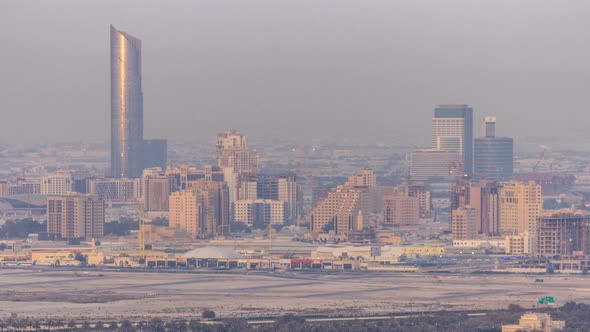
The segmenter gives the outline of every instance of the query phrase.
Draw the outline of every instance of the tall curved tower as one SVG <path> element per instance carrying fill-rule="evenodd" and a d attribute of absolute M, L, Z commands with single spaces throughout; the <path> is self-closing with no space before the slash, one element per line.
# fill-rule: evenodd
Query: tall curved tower
<path fill-rule="evenodd" d="M 111 177 L 139 177 L 142 171 L 143 155 L 143 97 L 141 83 L 141 40 L 119 30 L 110 25 L 111 60 Z"/>

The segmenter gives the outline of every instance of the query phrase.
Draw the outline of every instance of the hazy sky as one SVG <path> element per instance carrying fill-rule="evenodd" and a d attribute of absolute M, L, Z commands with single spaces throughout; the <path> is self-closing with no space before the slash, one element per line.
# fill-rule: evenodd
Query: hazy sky
<path fill-rule="evenodd" d="M 477 123 L 484 114 L 498 116 L 498 133 L 517 137 L 570 135 L 590 139 L 590 19 L 590 1 L 439 0 L 423 1 L 308 0 L 186 1 L 45 1 L 1 0 L 0 5 L 0 143 L 110 139 L 109 24 L 143 40 L 144 136 L 176 140 L 212 138 L 217 131 L 232 127 L 252 136 L 325 137 L 391 144 L 428 144 L 433 107 L 440 103 L 468 103 L 475 108 Z"/>

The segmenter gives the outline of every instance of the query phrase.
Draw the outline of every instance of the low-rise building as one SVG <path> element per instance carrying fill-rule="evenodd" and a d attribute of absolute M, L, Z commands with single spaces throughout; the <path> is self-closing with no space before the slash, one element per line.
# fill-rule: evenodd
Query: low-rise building
<path fill-rule="evenodd" d="M 541 313 L 526 313 L 519 319 L 519 324 L 511 325 L 502 325 L 502 332 L 518 332 L 516 331 L 527 332 L 537 331 L 546 332 L 550 332 L 558 330 L 565 328 L 565 321 L 560 321 L 552 320 L 549 314 Z"/>
<path fill-rule="evenodd" d="M 498 248 L 506 248 L 506 240 L 502 239 L 465 239 L 463 240 L 453 240 L 453 247 L 458 248 L 464 248 L 468 249 L 473 248 L 489 248 L 493 247 Z"/>
<path fill-rule="evenodd" d="M 521 235 L 506 236 L 505 241 L 506 245 L 505 253 L 510 254 L 517 255 L 528 254 L 530 253 L 529 248 L 530 248 L 529 243 L 529 234 L 519 234 Z"/>

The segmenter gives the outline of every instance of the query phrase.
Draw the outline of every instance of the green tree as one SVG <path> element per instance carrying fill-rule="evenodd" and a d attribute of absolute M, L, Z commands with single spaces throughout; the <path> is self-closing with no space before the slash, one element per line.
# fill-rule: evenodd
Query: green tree
<path fill-rule="evenodd" d="M 83 254 L 79 252 L 78 251 L 75 255 L 74 259 L 77 261 L 79 261 L 81 265 L 85 265 L 87 264 L 88 256 Z"/>
<path fill-rule="evenodd" d="M 46 232 L 46 223 L 41 223 L 31 218 L 24 218 L 26 219 L 14 220 L 10 220 L 3 224 L 0 228 L 0 238 L 26 238 L 29 234 L 33 233 Z"/>
<path fill-rule="evenodd" d="M 206 319 L 211 319 L 215 318 L 216 315 L 214 311 L 209 309 L 204 309 L 202 312 L 202 317 Z"/>

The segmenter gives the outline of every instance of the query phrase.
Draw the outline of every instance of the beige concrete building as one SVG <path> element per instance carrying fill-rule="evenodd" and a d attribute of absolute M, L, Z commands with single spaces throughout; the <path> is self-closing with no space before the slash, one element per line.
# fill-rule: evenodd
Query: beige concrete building
<path fill-rule="evenodd" d="M 499 192 L 501 187 L 496 182 L 483 180 L 481 181 L 474 181 L 470 182 L 469 204 L 478 211 L 479 220 L 477 224 L 477 232 L 489 236 L 498 234 L 500 231 L 500 203 Z"/>
<path fill-rule="evenodd" d="M 74 179 L 72 171 L 62 170 L 54 173 L 48 174 L 42 177 L 40 187 L 40 193 L 46 195 L 64 195 L 73 192 L 74 184 Z"/>
<path fill-rule="evenodd" d="M 216 147 L 217 149 L 217 164 L 221 167 L 229 167 L 233 168 L 234 172 L 238 174 L 246 173 L 249 174 L 256 174 L 258 169 L 258 163 L 259 157 L 258 152 L 248 148 L 245 137 L 235 130 L 231 130 L 218 134 Z"/>
<path fill-rule="evenodd" d="M 431 194 L 430 190 L 428 186 L 424 184 L 414 184 L 407 187 L 407 195 L 410 197 L 414 197 L 418 198 L 420 218 L 428 218 L 432 217 L 431 204 Z"/>
<path fill-rule="evenodd" d="M 227 184 L 220 182 L 209 182 L 202 180 L 194 184 L 192 189 L 171 193 L 169 203 L 169 223 L 170 227 L 180 229 L 189 233 L 193 237 L 200 237 L 207 238 L 214 237 L 227 232 L 229 225 L 229 195 Z"/>
<path fill-rule="evenodd" d="M 467 205 L 467 206 L 456 209 L 452 211 L 452 236 L 453 240 L 477 239 L 477 227 L 478 217 L 477 210 L 471 206 Z"/>
<path fill-rule="evenodd" d="M 502 325 L 502 332 L 538 332 L 536 331 L 545 332 L 550 332 L 560 330 L 565 328 L 565 321 L 558 321 L 552 320 L 549 314 L 541 313 L 526 313 L 519 319 L 519 324 L 515 325 Z"/>
<path fill-rule="evenodd" d="M 510 233 L 516 235 L 522 233 L 536 234 L 536 229 L 537 219 L 542 211 L 542 205 L 541 186 L 532 181 L 526 184 L 518 181 L 512 181 L 504 183 L 500 191 L 500 230 L 505 233 Z"/>
<path fill-rule="evenodd" d="M 514 181 L 504 183 L 499 193 L 500 205 L 500 232 L 506 235 L 510 235 L 529 234 L 529 253 L 534 253 L 537 247 L 536 240 L 538 218 L 542 211 L 542 203 L 541 186 L 532 181 L 525 183 Z"/>
<path fill-rule="evenodd" d="M 529 235 L 525 234 L 518 235 L 514 235 L 506 236 L 505 239 L 506 247 L 505 251 L 507 254 L 520 255 L 525 254 L 529 254 L 530 247 L 529 242 Z"/>
<path fill-rule="evenodd" d="M 347 185 L 355 187 L 374 187 L 376 184 L 376 177 L 374 171 L 370 169 L 365 169 L 360 172 L 354 174 L 350 176 L 348 180 Z"/>
<path fill-rule="evenodd" d="M 97 196 L 80 194 L 68 194 L 70 195 L 53 196 L 49 196 L 47 200 L 47 232 L 52 235 L 62 238 L 99 238 L 104 236 L 105 210 L 105 204 L 103 199 Z"/>
<path fill-rule="evenodd" d="M 8 194 L 8 181 L 4 180 L 0 180 L 0 197 L 5 196 Z"/>
<path fill-rule="evenodd" d="M 367 215 L 370 208 L 370 196 L 367 188 L 344 186 L 338 186 L 330 191 L 327 197 L 319 201 L 317 205 L 311 212 L 311 231 L 316 234 L 332 231 L 338 236 L 343 238 L 347 238 L 351 230 L 356 230 L 358 221 L 359 211 L 363 211 L 363 214 Z"/>
<path fill-rule="evenodd" d="M 159 212 L 168 211 L 169 205 L 169 196 L 173 190 L 174 180 L 171 176 L 166 175 L 159 167 L 156 167 L 143 170 L 141 192 L 144 211 L 148 212 L 157 211 Z"/>
<path fill-rule="evenodd" d="M 399 195 L 386 196 L 383 200 L 383 206 L 382 210 L 383 216 L 383 224 L 402 225 L 418 225 L 420 222 L 420 199 L 417 197 L 409 197 L 404 194 L 397 194 Z"/>
<path fill-rule="evenodd" d="M 220 182 L 224 181 L 224 173 L 223 169 L 215 165 L 207 165 L 202 169 L 182 165 L 179 167 L 173 167 L 169 165 L 164 174 L 174 179 L 174 191 L 190 189 L 196 182 L 202 179 L 209 181 Z"/>

